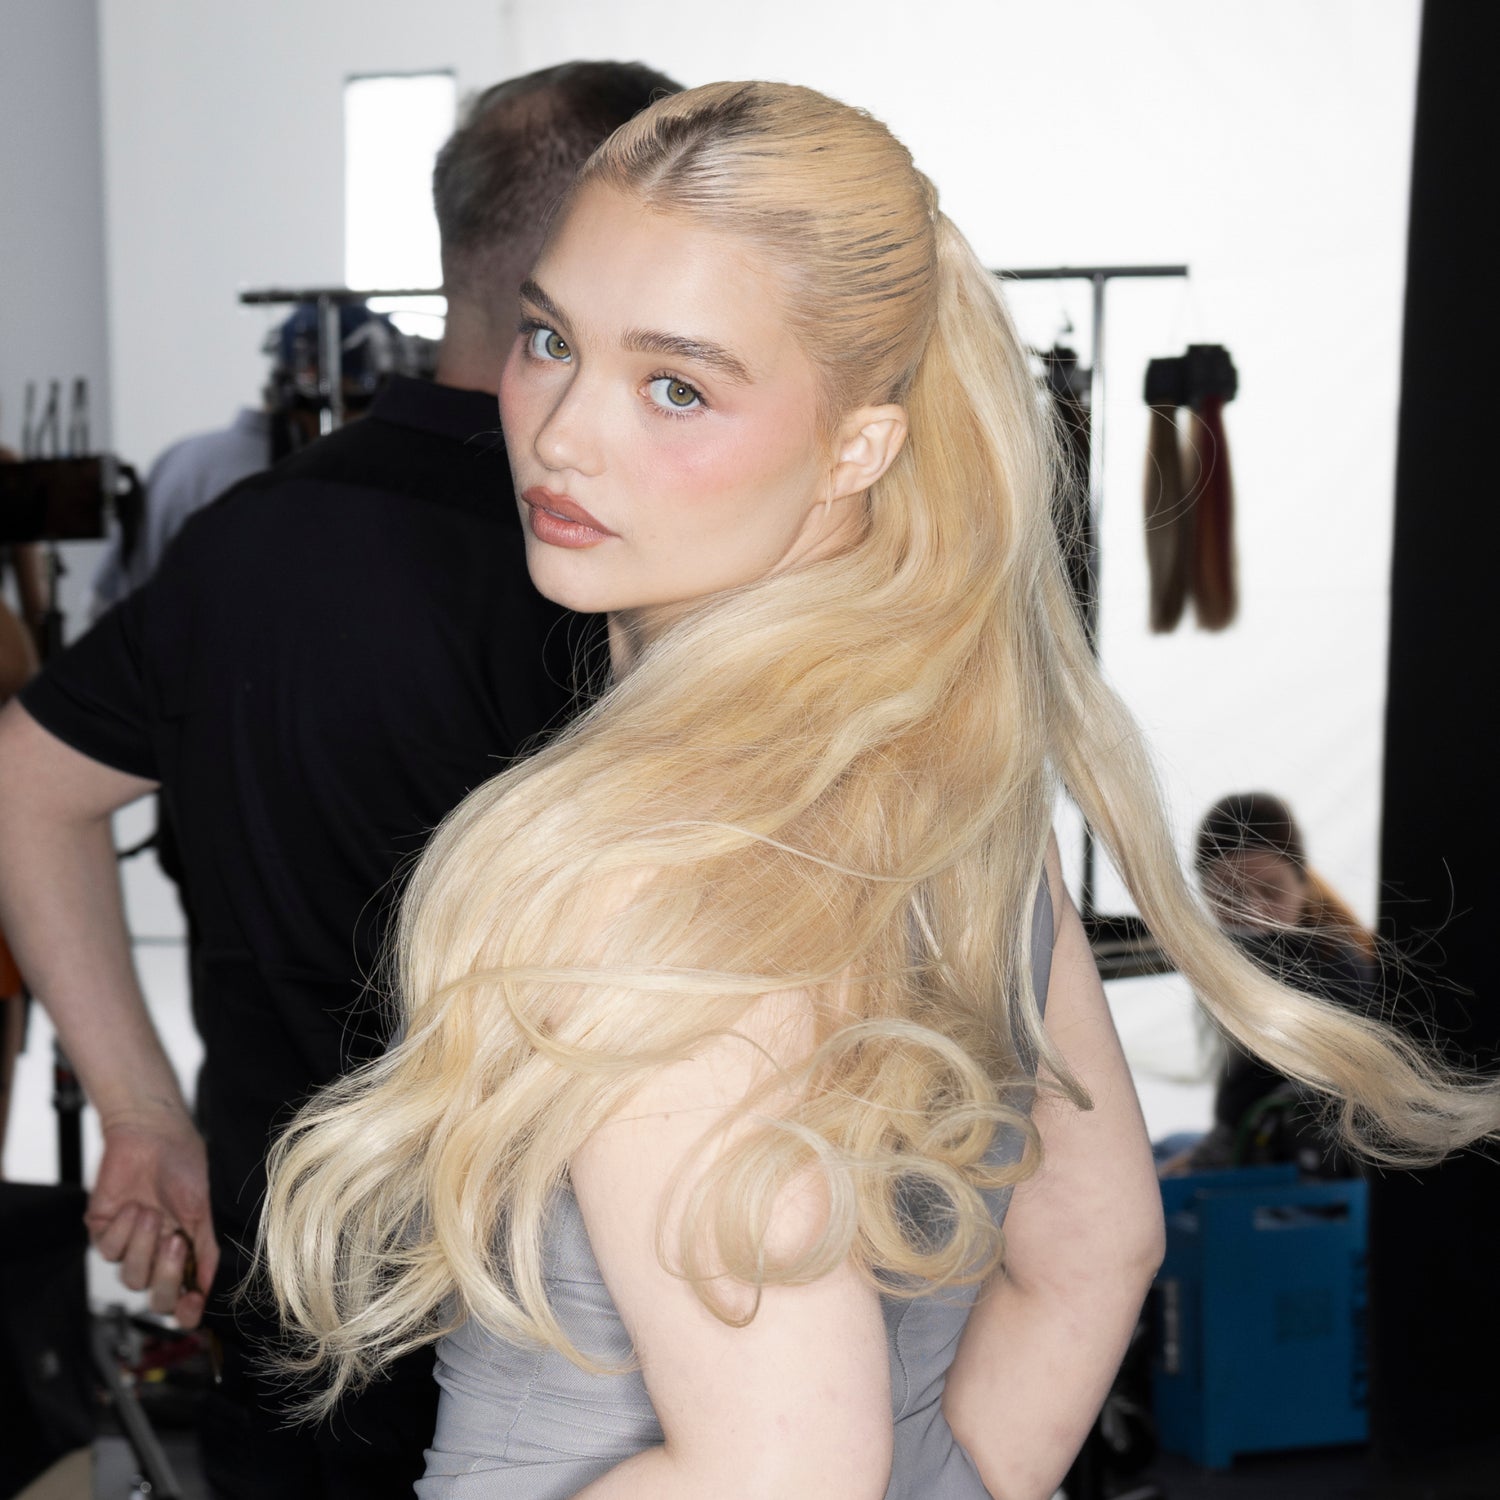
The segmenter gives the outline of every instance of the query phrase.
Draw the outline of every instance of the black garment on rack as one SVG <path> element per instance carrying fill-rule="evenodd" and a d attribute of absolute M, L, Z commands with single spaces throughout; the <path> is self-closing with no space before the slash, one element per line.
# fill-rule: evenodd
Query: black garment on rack
<path fill-rule="evenodd" d="M 1096 529 L 1089 488 L 1091 449 L 1090 404 L 1090 376 L 1072 349 L 1055 345 L 1040 355 L 1053 405 L 1054 420 L 1064 460 L 1064 473 L 1053 499 L 1053 517 L 1071 590 L 1079 617 L 1091 642 L 1097 639 L 1097 608 Z"/>

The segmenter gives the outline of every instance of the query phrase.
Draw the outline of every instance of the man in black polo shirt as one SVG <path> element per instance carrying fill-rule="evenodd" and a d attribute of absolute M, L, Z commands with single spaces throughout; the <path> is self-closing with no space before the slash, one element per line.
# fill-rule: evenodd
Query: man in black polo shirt
<path fill-rule="evenodd" d="M 595 627 L 546 603 L 531 589 L 493 394 L 515 331 L 516 289 L 536 253 L 548 213 L 593 145 L 673 83 L 640 65 L 569 64 L 489 90 L 441 153 L 433 176 L 450 312 L 435 385 L 397 379 L 364 418 L 234 489 L 187 524 L 153 578 L 61 657 L 0 718 L 0 915 L 33 988 L 49 1009 L 100 1117 L 106 1148 L 89 1207 L 92 1236 L 126 1281 L 190 1325 L 203 1315 L 223 1343 L 223 1377 L 205 1417 L 204 1461 L 216 1494 L 238 1497 L 409 1496 L 431 1433 L 436 1394 L 426 1350 L 314 1430 L 289 1431 L 253 1363 L 271 1323 L 255 1302 L 233 1309 L 228 1296 L 249 1268 L 268 1141 L 310 1092 L 381 1049 L 388 1019 L 370 992 L 395 878 L 446 811 L 569 712 L 578 662 L 599 646 Z M 112 811 L 159 786 L 180 831 L 182 865 L 202 931 L 205 1061 L 202 1140 L 150 1021 L 131 963 L 109 826 Z M 193 1257 L 206 1297 L 183 1289 Z"/>

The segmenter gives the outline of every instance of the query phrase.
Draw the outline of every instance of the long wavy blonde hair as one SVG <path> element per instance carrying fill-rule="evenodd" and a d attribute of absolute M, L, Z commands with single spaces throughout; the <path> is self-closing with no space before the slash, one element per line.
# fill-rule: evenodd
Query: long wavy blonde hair
<path fill-rule="evenodd" d="M 1019 1179 L 1036 1159 L 999 1167 L 989 1149 L 1000 1124 L 1027 1129 L 1010 1093 L 1033 1057 L 1083 1107 L 1088 1101 L 1048 1046 L 1030 990 L 1030 927 L 1059 780 L 1115 859 L 1147 921 L 1229 1036 L 1286 1073 L 1342 1099 L 1346 1132 L 1382 1159 L 1423 1160 L 1494 1129 L 1495 1090 L 1443 1077 L 1392 1032 L 1267 980 L 1222 937 L 1184 884 L 1135 726 L 1102 681 L 1075 618 L 1050 520 L 1055 455 L 1026 361 L 994 285 L 902 146 L 868 114 L 795 86 L 720 83 L 661 100 L 602 145 L 579 178 L 633 194 L 655 212 L 737 234 L 780 280 L 786 313 L 821 377 L 828 421 L 869 401 L 905 404 L 910 440 L 867 497 L 862 535 L 842 554 L 705 600 L 651 643 L 629 671 L 554 743 L 472 793 L 435 832 L 405 892 L 398 938 L 401 1038 L 382 1059 L 318 1096 L 275 1149 L 262 1245 L 283 1314 L 336 1391 L 471 1316 L 506 1338 L 547 1342 L 578 1359 L 548 1305 L 542 1267 L 548 1207 L 581 1143 L 655 1069 L 730 1031 L 764 994 L 798 988 L 814 998 L 817 1047 L 695 1191 L 673 1258 L 722 1317 L 715 1272 L 755 1285 L 807 1281 L 852 1257 L 889 1291 L 975 1278 L 995 1263 L 1001 1244 L 981 1192 Z M 778 1189 L 812 1168 L 826 1184 L 827 1220 L 816 1241 L 768 1259 L 762 1238 Z M 914 1178 L 947 1200 L 951 1236 L 913 1240 L 899 1203 Z"/>

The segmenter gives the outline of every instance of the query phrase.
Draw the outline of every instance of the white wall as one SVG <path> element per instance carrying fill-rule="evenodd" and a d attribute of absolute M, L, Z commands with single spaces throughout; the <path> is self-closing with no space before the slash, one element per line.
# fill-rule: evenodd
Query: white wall
<path fill-rule="evenodd" d="M 1117 284 L 1110 292 L 1102 649 L 1106 668 L 1154 738 L 1170 808 L 1184 840 L 1206 802 L 1230 788 L 1263 784 L 1288 795 L 1304 821 L 1315 860 L 1366 916 L 1374 914 L 1389 560 L 1405 223 L 1419 0 L 878 0 L 762 0 L 672 8 L 626 0 L 262 0 L 253 9 L 223 0 L 100 0 L 114 422 L 120 450 L 142 462 L 183 432 L 219 424 L 261 381 L 260 337 L 275 315 L 237 308 L 243 286 L 337 280 L 343 264 L 340 86 L 348 73 L 454 67 L 462 90 L 574 56 L 640 58 L 691 84 L 729 75 L 786 78 L 818 86 L 887 118 L 939 185 L 949 211 L 992 265 L 1181 261 L 1192 265 L 1191 283 Z M 1240 370 L 1241 390 L 1227 417 L 1238 488 L 1243 618 L 1225 635 L 1148 636 L 1138 500 L 1146 421 L 1138 390 L 1146 360 L 1195 340 L 1227 343 Z M 1086 301 L 1080 289 L 1016 288 L 1011 297 L 1027 337 L 1049 343 L 1068 312 L 1086 359 Z M 1145 1034 L 1140 1052 L 1166 1057 L 1174 1049 Z"/>
<path fill-rule="evenodd" d="M 76 375 L 89 380 L 95 442 L 108 439 L 108 410 L 103 223 L 96 5 L 89 0 L 0 0 L 0 443 L 18 447 L 25 381 L 60 378 L 67 386 Z"/>
<path fill-rule="evenodd" d="M 51 379 L 62 380 L 65 403 L 75 376 L 89 381 L 91 446 L 108 447 L 110 432 L 97 24 L 95 0 L 0 0 L 0 444 L 19 449 L 26 382 L 37 382 L 39 404 Z M 70 570 L 64 579 L 63 606 L 71 618 L 79 618 L 97 546 L 74 544 L 67 549 Z"/>
<path fill-rule="evenodd" d="M 1265 784 L 1288 795 L 1305 822 L 1314 857 L 1364 914 L 1374 916 L 1389 557 L 1410 143 L 1419 0 L 1059 0 L 866 0 L 857 8 L 827 0 L 772 0 L 694 9 L 691 24 L 662 24 L 660 6 L 635 0 L 513 0 L 505 7 L 507 55 L 523 70 L 578 54 L 640 56 L 690 84 L 721 77 L 778 77 L 817 86 L 885 118 L 937 183 L 948 211 L 992 266 L 1188 262 L 1191 283 L 1117 283 L 1109 291 L 1103 654 L 1107 669 L 1158 744 L 1170 804 L 1185 838 L 1206 803 L 1231 788 Z M 1226 415 L 1238 489 L 1243 617 L 1230 633 L 1152 638 L 1145 628 L 1145 564 L 1139 517 L 1146 414 L 1139 396 L 1146 358 L 1180 352 L 1187 341 L 1227 343 L 1240 371 L 1240 395 Z M 1087 358 L 1087 293 L 1018 286 L 1011 296 L 1025 333 L 1049 343 L 1066 307 Z"/>
<path fill-rule="evenodd" d="M 1146 727 L 1158 755 L 1167 802 L 1184 848 L 1205 805 L 1228 790 L 1264 785 L 1287 796 L 1302 819 L 1314 860 L 1366 919 L 1375 916 L 1390 548 L 1408 185 L 1420 0 L 973 0 L 760 0 L 756 5 L 699 7 L 665 25 L 659 5 L 633 0 L 513 0 L 505 7 L 507 55 L 523 70 L 578 54 L 639 56 L 690 84 L 721 77 L 774 77 L 816 86 L 885 118 L 937 183 L 949 212 L 991 266 L 1187 262 L 1191 282 L 1115 283 L 1108 292 L 1102 655 L 1107 672 Z M 1224 342 L 1238 366 L 1241 391 L 1226 416 L 1237 487 L 1242 614 L 1226 634 L 1149 635 L 1140 492 L 1147 421 L 1140 390 L 1146 361 L 1191 342 Z M 1176 978 L 1111 987 L 1116 1016 L 1137 1072 L 1181 1077 L 1202 1064 L 1186 986 Z M 1089 358 L 1087 288 L 1016 285 L 1010 297 L 1025 337 L 1046 346 L 1069 316 L 1081 354 Z M 1202 1122 L 1207 1091 L 1152 1083 L 1147 1117 L 1159 1131 Z M 1129 908 L 1122 885 L 1106 870 L 1099 895 L 1105 911 Z"/>
<path fill-rule="evenodd" d="M 856 10 L 836 0 L 772 0 L 671 12 L 634 0 L 431 0 L 416 13 L 398 0 L 266 0 L 252 9 L 217 0 L 188 7 L 165 0 L 101 0 L 112 351 L 119 446 L 142 461 L 183 432 L 221 423 L 261 380 L 260 336 L 276 315 L 235 305 L 243 286 L 338 280 L 342 266 L 340 85 L 350 72 L 455 67 L 462 89 L 577 55 L 640 57 L 691 83 L 724 76 L 783 76 L 823 87 L 887 118 L 939 185 L 950 212 L 992 265 L 1182 260 L 1193 267 L 1190 284 L 1116 284 L 1109 293 L 1104 662 L 1157 741 L 1174 813 L 1185 832 L 1214 795 L 1251 782 L 1284 791 L 1304 818 L 1315 857 L 1362 911 L 1373 915 L 1389 548 L 1409 147 L 1419 0 L 1053 0 L 867 0 Z M 1239 365 L 1242 392 L 1227 414 L 1239 494 L 1243 620 L 1225 636 L 1148 636 L 1138 499 L 1146 417 L 1138 393 L 1145 361 L 1194 341 L 1224 341 Z M 1020 287 L 1012 297 L 1027 334 L 1049 341 L 1066 306 L 1088 357 L 1083 291 Z"/>
<path fill-rule="evenodd" d="M 260 340 L 287 309 L 243 309 L 237 292 L 253 287 L 343 283 L 343 83 L 350 74 L 453 69 L 462 92 L 504 77 L 498 8 L 492 0 L 437 0 L 417 7 L 397 0 L 258 0 L 254 7 L 229 0 L 100 0 L 112 345 L 120 448 L 143 462 L 183 434 L 224 424 L 238 405 L 254 401 L 265 376 Z"/>

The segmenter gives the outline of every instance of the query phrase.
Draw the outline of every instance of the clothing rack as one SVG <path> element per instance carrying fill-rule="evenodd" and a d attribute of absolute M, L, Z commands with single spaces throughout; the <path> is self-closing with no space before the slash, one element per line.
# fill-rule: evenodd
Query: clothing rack
<path fill-rule="evenodd" d="M 1111 280 L 1188 278 L 1188 265 L 1105 265 L 995 270 L 993 274 L 1003 281 L 1087 281 L 1091 287 L 1091 363 L 1087 428 L 1089 462 L 1087 507 L 1088 521 L 1083 540 L 1086 585 L 1078 602 L 1091 648 L 1098 653 L 1099 587 L 1099 529 L 1104 497 L 1104 407 L 1106 384 L 1105 337 L 1106 291 Z M 1095 844 L 1092 831 L 1085 822 L 1079 906 L 1105 978 L 1164 972 L 1164 960 L 1141 925 L 1125 918 L 1099 918 L 1095 903 Z"/>
<path fill-rule="evenodd" d="M 1114 279 L 1185 278 L 1190 274 L 1187 265 L 1143 265 L 1009 269 L 993 272 L 1000 280 L 1029 281 L 1088 281 L 1091 286 L 1091 367 L 1088 418 L 1089 461 L 1088 494 L 1092 525 L 1088 537 L 1088 576 L 1092 585 L 1086 598 L 1080 601 L 1090 642 L 1097 651 L 1098 579 L 1097 524 L 1102 511 L 1103 487 L 1103 418 L 1105 391 L 1105 302 L 1108 283 Z M 1092 893 L 1092 869 L 1085 870 L 1085 901 Z"/>
<path fill-rule="evenodd" d="M 339 309 L 345 303 L 364 303 L 374 298 L 408 298 L 444 296 L 443 288 L 354 289 L 343 287 L 296 289 L 275 287 L 241 292 L 238 299 L 243 306 L 315 303 L 318 309 L 319 359 L 320 431 L 325 434 L 342 425 L 344 420 Z"/>

